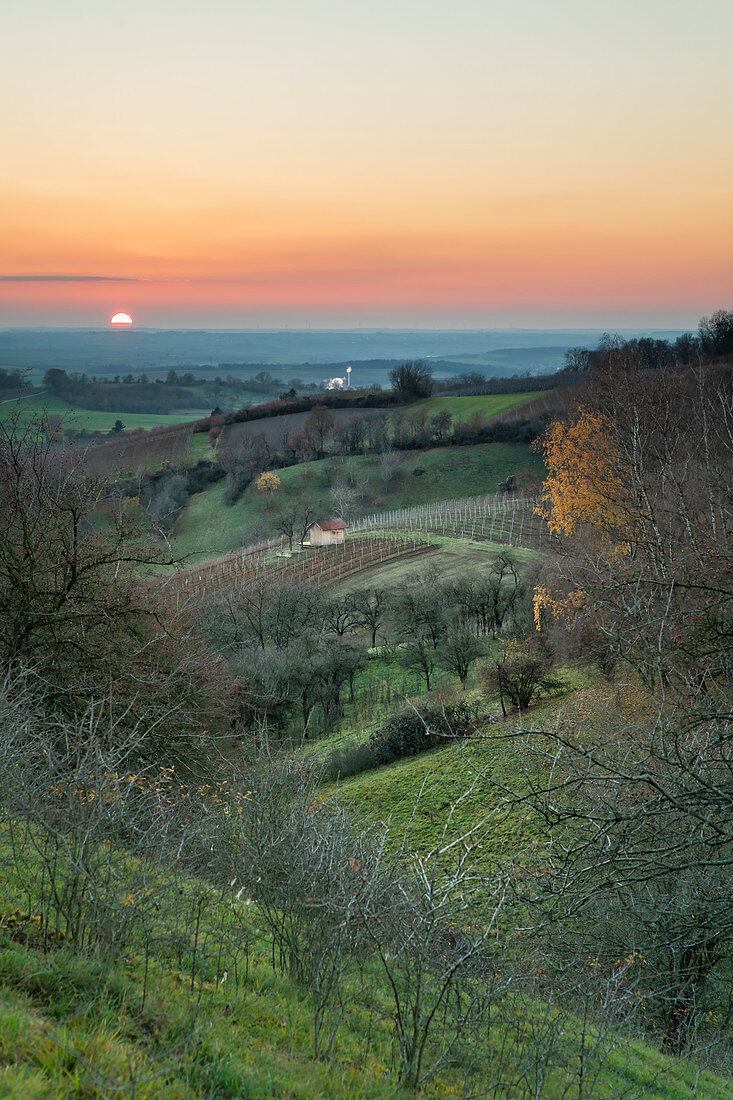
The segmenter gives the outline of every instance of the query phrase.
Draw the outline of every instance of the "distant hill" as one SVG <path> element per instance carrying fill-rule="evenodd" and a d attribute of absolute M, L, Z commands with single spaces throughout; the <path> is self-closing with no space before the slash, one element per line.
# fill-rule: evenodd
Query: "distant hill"
<path fill-rule="evenodd" d="M 430 358 L 437 378 L 446 378 L 466 370 L 468 365 L 491 376 L 533 370 L 549 372 L 557 368 L 567 347 L 596 345 L 600 332 L 596 330 L 287 330 L 173 330 L 133 329 L 127 332 L 108 329 L 1 329 L 0 334 L 0 366 L 30 368 L 35 374 L 50 367 L 101 374 L 143 370 L 155 376 L 172 368 L 196 367 L 198 371 L 209 368 L 215 374 L 238 374 L 241 367 L 250 375 L 253 368 L 282 368 L 284 382 L 296 374 L 306 382 L 320 381 L 327 375 L 338 375 L 348 362 L 354 366 L 353 385 L 386 384 L 389 369 L 396 361 Z M 676 331 L 645 334 L 675 338 Z M 635 330 L 621 335 L 639 335 L 642 330 Z"/>

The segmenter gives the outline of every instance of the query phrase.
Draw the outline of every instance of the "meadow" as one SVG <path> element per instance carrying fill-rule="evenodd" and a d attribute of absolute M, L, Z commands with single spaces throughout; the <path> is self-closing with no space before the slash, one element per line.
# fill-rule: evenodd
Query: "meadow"
<path fill-rule="evenodd" d="M 51 873 L 59 890 L 56 902 L 45 879 L 42 835 L 31 836 L 4 816 L 0 838 L 3 893 L 0 902 L 0 1093 L 11 1100 L 96 1100 L 119 1095 L 142 1100 L 384 1100 L 421 1096 L 429 1100 L 453 1100 L 476 1095 L 498 1100 L 566 1100 L 570 1095 L 612 1100 L 732 1100 L 733 1087 L 712 1070 L 681 1057 L 673 1058 L 630 1034 L 608 1036 L 594 1024 L 559 1003 L 552 1008 L 519 990 L 497 999 L 483 1032 L 465 1023 L 443 1057 L 444 1036 L 437 1022 L 427 1040 L 425 1056 L 438 1067 L 417 1089 L 400 1086 L 396 1079 L 398 1021 L 404 995 L 423 1019 L 427 1011 L 397 968 L 397 986 L 392 987 L 377 960 L 340 959 L 338 1008 L 325 1010 L 320 983 L 291 973 L 272 936 L 281 916 L 253 902 L 237 877 L 216 886 L 182 867 L 157 865 L 154 858 L 109 850 L 95 874 L 110 861 L 118 900 L 104 920 L 121 928 L 118 948 L 102 936 L 97 952 L 74 946 L 87 921 L 96 936 L 94 894 L 73 908 L 77 925 L 64 923 L 75 869 L 57 856 Z M 473 737 L 336 783 L 323 783 L 307 814 L 324 821 L 338 804 L 362 827 L 386 828 L 398 859 L 407 836 L 411 862 L 427 861 L 438 846 L 446 850 L 446 874 L 450 874 L 452 843 L 479 830 L 481 840 L 472 853 L 472 876 L 490 882 L 496 860 L 510 860 L 515 869 L 536 867 L 544 857 L 545 839 L 538 819 L 505 812 L 505 794 L 520 792 L 528 764 L 522 724 L 535 729 L 554 725 L 563 713 L 599 690 L 598 678 L 567 668 L 563 693 L 532 708 L 526 718 L 501 719 L 494 699 L 474 677 L 467 693 L 482 711 Z M 370 728 L 362 707 L 368 691 L 392 682 L 395 698 L 421 701 L 391 657 L 376 657 L 365 670 L 355 692 L 358 710 L 342 729 L 299 750 L 302 762 L 322 762 L 332 748 L 349 742 Z M 505 950 L 525 950 L 510 923 L 500 925 Z M 209 814 L 218 814 L 226 783 L 210 790 Z M 436 690 L 445 703 L 451 698 L 447 683 Z M 381 716 L 392 710 L 382 696 Z M 284 811 L 273 803 L 270 817 Z"/>
<path fill-rule="evenodd" d="M 124 1096 L 141 1100 L 386 1100 L 406 1100 L 416 1092 L 396 1084 L 392 1070 L 394 1039 L 389 990 L 374 971 L 368 975 L 372 993 L 366 1002 L 356 978 L 347 991 L 330 1059 L 313 1057 L 313 995 L 273 965 L 271 942 L 255 907 L 237 900 L 235 891 L 214 891 L 204 883 L 181 877 L 161 900 L 155 952 L 143 936 L 130 941 L 124 955 L 111 964 L 53 942 L 44 950 L 34 942 L 39 927 L 23 915 L 27 899 L 17 885 L 8 882 L 0 909 L 0 1092 L 9 1100 L 73 1100 Z M 602 1070 L 594 1096 L 606 1100 L 628 1097 L 664 1100 L 731 1100 L 733 1091 L 719 1076 L 683 1059 L 674 1059 L 637 1040 L 619 1040 Z M 494 1079 L 492 1100 L 511 1100 L 531 1094 L 511 1085 L 511 1070 L 536 1031 L 538 1042 L 547 1025 L 540 1007 L 517 999 L 510 1011 L 496 1012 L 490 1032 L 477 1050 L 470 1078 L 478 1084 Z M 569 1018 L 564 1056 L 548 1060 L 541 1094 L 544 1100 L 562 1100 L 577 1074 L 580 1057 Z M 457 1100 L 463 1093 L 468 1050 L 460 1049 L 419 1092 L 436 1100 Z"/>

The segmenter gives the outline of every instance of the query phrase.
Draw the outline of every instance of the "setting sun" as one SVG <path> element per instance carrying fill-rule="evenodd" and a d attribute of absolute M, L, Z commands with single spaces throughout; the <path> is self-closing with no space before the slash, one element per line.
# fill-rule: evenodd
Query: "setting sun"
<path fill-rule="evenodd" d="M 128 326 L 133 324 L 132 318 L 128 313 L 122 312 L 118 312 L 111 317 L 110 322 L 112 325 L 119 326 Z"/>

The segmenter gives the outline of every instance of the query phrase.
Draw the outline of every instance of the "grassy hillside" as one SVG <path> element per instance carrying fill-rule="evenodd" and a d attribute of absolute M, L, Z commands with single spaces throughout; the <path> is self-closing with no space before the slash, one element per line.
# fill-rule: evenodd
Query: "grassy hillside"
<path fill-rule="evenodd" d="M 409 407 L 410 413 L 424 413 L 431 416 L 443 411 L 449 412 L 455 421 L 464 421 L 475 413 L 487 420 L 531 401 L 540 395 L 540 390 L 524 393 L 502 394 L 454 397 L 450 396 L 437 396 L 417 402 Z"/>
<path fill-rule="evenodd" d="M 541 478 L 543 466 L 540 458 L 522 444 L 489 444 L 473 447 L 457 447 L 405 453 L 394 477 L 385 488 L 378 458 L 371 456 L 328 459 L 291 467 L 278 471 L 282 487 L 276 499 L 286 500 L 305 494 L 319 502 L 326 515 L 333 510 L 328 491 L 339 477 L 350 481 L 358 494 L 361 511 L 381 511 L 440 500 L 494 493 L 499 482 L 514 474 L 529 480 Z M 258 538 L 270 531 L 268 514 L 273 504 L 251 485 L 235 505 L 229 508 L 224 501 L 225 487 L 220 484 L 191 498 L 174 529 L 175 548 L 180 554 L 214 555 L 226 553 Z"/>
<path fill-rule="evenodd" d="M 397 1087 L 392 1067 L 393 1034 L 387 989 L 375 981 L 367 1004 L 359 985 L 348 985 L 331 1058 L 314 1058 L 312 994 L 274 969 L 270 945 L 256 906 L 183 878 L 158 899 L 159 926 L 153 953 L 133 939 L 115 964 L 72 951 L 60 940 L 41 951 L 39 921 L 28 913 L 22 890 L 5 880 L 0 918 L 0 1094 L 10 1100 L 134 1097 L 138 1100 L 263 1100 L 276 1098 L 306 1100 L 378 1100 L 415 1095 Z M 466 1096 L 464 1078 L 469 1064 L 472 1093 L 501 1100 L 530 1095 L 512 1082 L 515 1043 L 531 1044 L 533 1024 L 543 1016 L 539 1005 L 513 1000 L 512 1008 L 494 1015 L 490 1032 L 481 1042 L 458 1048 L 420 1092 L 422 1096 L 448 1099 Z M 617 1041 L 593 1096 L 611 1099 L 623 1096 L 659 1100 L 731 1100 L 733 1090 L 712 1073 L 634 1041 Z M 579 1064 L 571 1017 L 562 1049 L 553 1059 L 539 1093 L 546 1100 L 561 1100 Z"/>
<path fill-rule="evenodd" d="M 506 855 L 525 863 L 543 842 L 537 821 L 525 815 L 506 815 L 501 808 L 498 790 L 520 791 L 527 758 L 522 741 L 511 736 L 522 723 L 521 715 L 502 719 L 497 700 L 483 698 L 476 688 L 468 697 L 481 702 L 484 712 L 475 737 L 365 772 L 333 785 L 339 799 L 361 819 L 387 822 L 394 837 L 401 837 L 408 828 L 416 851 L 426 854 L 439 840 L 446 821 L 446 808 L 464 796 L 459 809 L 452 818 L 449 838 L 462 835 L 472 828 L 481 827 L 482 848 L 487 860 Z M 535 728 L 554 722 L 565 703 L 565 696 L 533 707 L 524 720 Z M 578 681 L 574 673 L 567 671 L 564 678 L 569 691 Z M 470 796 L 464 797 L 473 786 Z"/>
<path fill-rule="evenodd" d="M 235 1098 L 295 1097 L 310 1100 L 351 1096 L 377 1099 L 393 1088 L 385 1067 L 390 1041 L 385 1027 L 365 1045 L 358 1010 L 350 1012 L 340 1034 L 340 1058 L 333 1063 L 313 1059 L 309 1006 L 302 989 L 273 972 L 255 911 L 243 904 L 227 918 L 216 895 L 203 893 L 208 902 L 197 930 L 204 950 L 198 962 L 193 953 L 193 926 L 186 928 L 181 914 L 178 935 L 151 960 L 133 947 L 118 966 L 108 967 L 62 948 L 42 952 L 33 946 L 32 927 L 19 920 L 17 907 L 5 906 L 0 916 L 0 1095 L 19 1099 L 128 1096 L 141 1100 L 185 1100 L 208 1097 Z M 231 939 L 248 946 L 238 962 L 230 952 L 221 920 L 241 925 Z M 216 937 L 219 945 L 207 962 L 206 944 L 212 948 Z M 180 895 L 188 888 L 182 879 Z"/>

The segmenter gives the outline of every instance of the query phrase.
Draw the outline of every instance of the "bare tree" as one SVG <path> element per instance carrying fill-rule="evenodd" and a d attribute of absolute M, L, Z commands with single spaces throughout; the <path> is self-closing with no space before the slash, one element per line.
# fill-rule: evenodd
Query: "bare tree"
<path fill-rule="evenodd" d="M 464 691 L 471 667 L 483 654 L 484 648 L 479 640 L 467 624 L 456 624 L 448 633 L 442 647 L 440 657 L 442 663 L 448 670 L 458 676 Z"/>
<path fill-rule="evenodd" d="M 343 478 L 339 476 L 329 491 L 330 498 L 333 503 L 333 508 L 335 515 L 347 521 L 353 514 L 357 501 L 357 494 L 353 487 Z"/>
<path fill-rule="evenodd" d="M 389 375 L 391 384 L 394 391 L 401 400 L 408 401 L 423 397 L 429 397 L 432 391 L 433 381 L 431 368 L 422 361 L 411 361 L 391 370 Z"/>
<path fill-rule="evenodd" d="M 517 710 L 526 710 L 534 700 L 561 687 L 563 681 L 553 673 L 551 657 L 539 639 L 531 638 L 522 643 L 513 638 L 503 643 L 501 654 L 488 671 L 488 681 L 491 686 L 496 685 L 503 714 L 507 717 L 506 704 L 507 699 Z"/>
<path fill-rule="evenodd" d="M 381 452 L 379 458 L 382 481 L 386 489 L 392 481 L 399 465 L 399 455 L 390 447 Z"/>
<path fill-rule="evenodd" d="M 354 612 L 360 625 L 367 627 L 371 633 L 371 648 L 375 649 L 376 645 L 377 634 L 380 626 L 384 621 L 388 606 L 387 592 L 383 589 L 376 589 L 370 590 L 366 589 L 354 594 Z"/>
<path fill-rule="evenodd" d="M 415 672 L 424 679 L 426 690 L 431 691 L 431 681 L 437 662 L 437 652 L 427 631 L 419 629 L 407 637 L 400 652 L 400 662 L 404 668 Z"/>
<path fill-rule="evenodd" d="M 305 421 L 304 430 L 316 443 L 319 457 L 323 455 L 326 440 L 333 432 L 336 421 L 333 411 L 324 406 L 315 406 Z"/>

